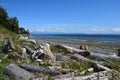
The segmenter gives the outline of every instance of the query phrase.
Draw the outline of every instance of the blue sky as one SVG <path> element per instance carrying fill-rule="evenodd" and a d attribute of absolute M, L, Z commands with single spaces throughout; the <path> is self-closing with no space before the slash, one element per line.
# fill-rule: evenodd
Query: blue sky
<path fill-rule="evenodd" d="M 111 33 L 120 34 L 120 0 L 0 0 L 0 5 L 2 5 L 6 9 L 9 14 L 10 17 L 15 16 L 18 18 L 20 26 L 30 30 L 32 32 L 55 32 L 74 33 Z"/>

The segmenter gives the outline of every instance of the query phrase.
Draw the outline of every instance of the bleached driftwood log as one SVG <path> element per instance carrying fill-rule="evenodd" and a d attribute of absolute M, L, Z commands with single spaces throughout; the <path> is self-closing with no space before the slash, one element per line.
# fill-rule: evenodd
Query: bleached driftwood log
<path fill-rule="evenodd" d="M 33 72 L 37 72 L 46 73 L 50 73 L 52 75 L 59 75 L 60 73 L 58 71 L 47 69 L 43 67 L 36 66 L 27 64 L 24 64 L 20 65 L 20 67 L 28 71 Z"/>
<path fill-rule="evenodd" d="M 90 55 L 90 52 L 86 50 L 82 50 L 72 47 L 65 45 L 58 45 L 59 47 L 67 50 L 68 52 L 73 53 L 77 53 L 81 55 L 86 56 Z"/>
<path fill-rule="evenodd" d="M 14 64 L 12 64 L 8 65 L 5 69 L 5 71 L 6 75 L 7 75 L 14 78 L 16 80 L 27 80 L 34 79 L 33 75 L 27 71 Z"/>
<path fill-rule="evenodd" d="M 109 80 L 109 78 L 111 78 L 112 73 L 111 75 L 112 71 L 102 71 L 100 72 L 94 73 L 90 75 L 84 76 L 74 77 L 74 76 L 67 78 L 60 78 L 60 77 L 54 80 Z"/>
<path fill-rule="evenodd" d="M 94 53 L 92 51 L 90 56 L 93 57 L 105 60 L 109 58 L 112 58 L 120 61 L 120 57 L 115 55 L 106 55 L 98 53 Z"/>
<path fill-rule="evenodd" d="M 50 48 L 50 44 L 46 43 L 43 43 L 43 45 L 41 45 L 37 48 L 34 50 L 33 51 L 30 47 L 26 46 L 25 47 L 28 54 L 30 55 L 31 59 L 34 59 L 32 60 L 39 58 L 37 57 L 43 56 L 44 53 L 45 57 L 46 55 L 48 59 L 55 61 L 56 59 L 56 58 L 52 52 Z"/>
<path fill-rule="evenodd" d="M 31 47 L 25 46 L 27 53 L 30 54 L 34 52 L 35 51 L 30 48 Z"/>
<path fill-rule="evenodd" d="M 34 44 L 37 44 L 36 40 L 32 39 L 27 39 L 25 40 Z"/>
<path fill-rule="evenodd" d="M 102 65 L 98 64 L 98 62 L 96 62 L 87 58 L 84 57 L 78 54 L 72 54 L 71 57 L 77 59 L 77 60 L 81 60 L 86 61 L 91 63 L 95 71 L 106 70 L 108 70 L 109 72 L 110 69 Z"/>
<path fill-rule="evenodd" d="M 10 38 L 6 41 L 5 41 L 3 49 L 3 52 L 6 52 L 11 51 L 15 49 L 15 47 L 13 43 L 12 38 Z"/>
<path fill-rule="evenodd" d="M 43 44 L 44 48 L 44 53 L 48 58 L 49 59 L 53 60 L 54 62 L 56 59 L 52 52 L 50 48 L 50 44 L 46 43 Z"/>
<path fill-rule="evenodd" d="M 9 42 L 11 49 L 15 49 L 15 47 L 13 43 L 12 38 L 9 38 Z"/>

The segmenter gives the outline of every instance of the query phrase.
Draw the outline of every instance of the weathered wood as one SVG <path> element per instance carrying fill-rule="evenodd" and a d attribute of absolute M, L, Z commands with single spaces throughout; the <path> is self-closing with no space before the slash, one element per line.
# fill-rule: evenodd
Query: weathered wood
<path fill-rule="evenodd" d="M 120 49 L 118 49 L 118 56 L 120 56 Z"/>
<path fill-rule="evenodd" d="M 35 51 L 30 48 L 31 47 L 25 46 L 27 53 L 30 54 L 34 52 Z"/>
<path fill-rule="evenodd" d="M 43 44 L 44 48 L 44 53 L 48 58 L 49 59 L 53 60 L 54 62 L 56 59 L 56 58 L 52 52 L 50 48 L 50 44 L 46 43 Z"/>
<path fill-rule="evenodd" d="M 24 58 L 19 54 L 16 52 L 12 52 L 14 53 L 9 54 L 8 58 L 10 59 L 19 60 L 17 59 L 21 60 Z"/>
<path fill-rule="evenodd" d="M 91 63 L 93 68 L 94 68 L 95 71 L 106 70 L 110 70 L 110 69 L 102 65 L 98 64 L 98 62 L 96 62 L 87 58 L 84 57 L 78 54 L 72 54 L 72 56 L 71 54 L 72 58 L 74 58 L 78 60 L 81 60 L 86 61 Z"/>
<path fill-rule="evenodd" d="M 33 75 L 27 71 L 14 64 L 12 64 L 8 65 L 5 69 L 5 71 L 6 75 L 7 75 L 14 78 L 16 80 L 27 80 L 34 79 Z"/>
<path fill-rule="evenodd" d="M 98 53 L 94 53 L 92 51 L 90 56 L 93 57 L 105 60 L 105 59 L 112 58 L 120 61 L 120 57 L 119 57 L 115 55 L 106 55 Z"/>
<path fill-rule="evenodd" d="M 72 76 L 68 78 L 60 78 L 60 77 L 54 80 L 109 80 L 110 77 L 111 79 L 112 71 L 102 71 L 100 72 L 94 73 L 86 76 L 82 76 L 76 77 Z"/>
<path fill-rule="evenodd" d="M 21 50 L 22 56 L 23 59 L 27 59 L 27 53 L 26 48 L 22 48 Z"/>
<path fill-rule="evenodd" d="M 43 67 L 36 66 L 27 64 L 24 64 L 20 65 L 20 67 L 28 71 L 35 72 L 45 72 L 45 68 Z"/>
<path fill-rule="evenodd" d="M 54 80 L 59 79 L 69 78 L 73 75 L 70 73 L 62 75 L 57 75 L 53 77 Z"/>
<path fill-rule="evenodd" d="M 62 61 L 66 61 L 64 62 L 69 61 L 70 61 L 70 58 L 66 56 L 59 53 L 57 53 L 56 56 L 56 60 Z"/>
<path fill-rule="evenodd" d="M 27 39 L 25 40 L 31 43 L 36 44 L 37 44 L 36 40 L 32 39 Z"/>
<path fill-rule="evenodd" d="M 6 41 L 5 41 L 2 51 L 5 52 L 11 51 L 15 49 L 15 47 L 11 38 L 10 38 Z"/>
<path fill-rule="evenodd" d="M 9 38 L 9 42 L 11 49 L 15 49 L 15 47 L 13 43 L 12 38 Z"/>
<path fill-rule="evenodd" d="M 28 71 L 33 72 L 37 72 L 46 73 L 50 73 L 52 75 L 56 75 L 61 74 L 59 72 L 54 70 L 55 71 L 48 69 L 47 69 L 43 67 L 37 66 L 27 64 L 23 64 L 21 65 L 20 66 L 20 67 Z"/>
<path fill-rule="evenodd" d="M 81 55 L 86 56 L 90 55 L 90 52 L 86 50 L 83 50 L 72 47 L 65 45 L 57 45 L 61 48 L 63 48 L 67 50 L 68 52 L 73 53 L 79 53 Z"/>

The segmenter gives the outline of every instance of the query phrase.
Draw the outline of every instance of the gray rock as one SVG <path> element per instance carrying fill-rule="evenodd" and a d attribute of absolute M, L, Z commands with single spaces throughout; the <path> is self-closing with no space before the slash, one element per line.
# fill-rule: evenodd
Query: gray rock
<path fill-rule="evenodd" d="M 33 80 L 34 78 L 32 74 L 25 70 L 14 64 L 12 64 L 8 65 L 5 69 L 5 71 L 6 75 L 7 75 L 14 78 L 16 80 L 28 80 L 32 79 Z"/>

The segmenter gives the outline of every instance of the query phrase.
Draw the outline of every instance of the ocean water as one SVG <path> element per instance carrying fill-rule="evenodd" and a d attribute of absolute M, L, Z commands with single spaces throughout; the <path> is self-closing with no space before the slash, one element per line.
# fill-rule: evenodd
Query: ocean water
<path fill-rule="evenodd" d="M 31 34 L 31 36 L 29 37 L 39 39 L 43 39 L 54 40 L 52 39 L 57 40 L 63 40 L 76 41 L 83 42 L 89 40 L 98 40 L 97 44 L 98 43 L 99 44 L 103 43 L 104 44 L 111 44 L 120 45 L 120 35 L 93 35 L 79 34 Z"/>

